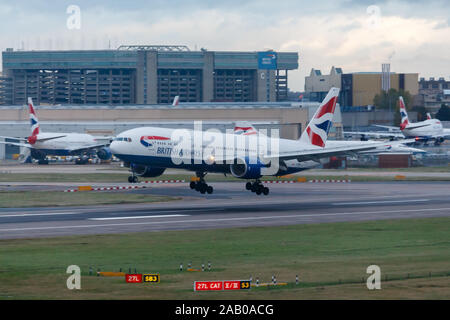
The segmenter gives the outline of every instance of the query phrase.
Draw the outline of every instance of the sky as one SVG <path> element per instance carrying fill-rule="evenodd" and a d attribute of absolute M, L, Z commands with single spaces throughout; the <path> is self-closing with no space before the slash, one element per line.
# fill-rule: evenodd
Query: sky
<path fill-rule="evenodd" d="M 294 91 L 304 91 L 304 79 L 313 68 L 321 70 L 323 74 L 328 74 L 332 66 L 340 67 L 346 72 L 381 71 L 381 64 L 389 62 L 392 72 L 419 73 L 419 77 L 443 77 L 450 80 L 450 2 L 445 0 L 415 1 L 386 0 L 382 1 L 351 0 L 317 1 L 285 0 L 230 0 L 226 1 L 176 0 L 125 1 L 105 0 L 52 0 L 6 1 L 0 0 L 0 51 L 9 48 L 31 50 L 104 49 L 117 47 L 122 44 L 143 44 L 186 45 L 192 50 L 203 48 L 213 51 L 258 51 L 270 49 L 278 51 L 293 51 L 299 53 L 299 69 L 289 73 L 289 88 Z"/>

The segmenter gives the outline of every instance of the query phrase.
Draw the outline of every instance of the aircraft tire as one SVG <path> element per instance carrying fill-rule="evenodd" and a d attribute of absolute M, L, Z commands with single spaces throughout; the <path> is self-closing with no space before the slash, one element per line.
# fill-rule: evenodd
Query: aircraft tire
<path fill-rule="evenodd" d="M 246 186 L 246 190 L 251 190 L 252 186 L 252 183 L 251 182 L 247 182 L 245 188 Z"/>
<path fill-rule="evenodd" d="M 208 194 L 212 194 L 213 192 L 213 187 L 211 186 L 207 186 L 206 191 Z"/>
<path fill-rule="evenodd" d="M 128 178 L 128 182 L 131 183 L 133 183 L 133 176 L 129 176 Z"/>
<path fill-rule="evenodd" d="M 264 195 L 268 195 L 269 193 L 269 188 L 268 187 L 264 187 L 263 189 L 263 193 Z"/>
<path fill-rule="evenodd" d="M 190 183 L 190 189 L 195 189 L 196 187 L 196 182 L 192 181 Z"/>
<path fill-rule="evenodd" d="M 263 191 L 263 187 L 259 185 L 256 187 L 256 189 L 255 193 L 258 195 L 262 195 L 261 194 Z"/>

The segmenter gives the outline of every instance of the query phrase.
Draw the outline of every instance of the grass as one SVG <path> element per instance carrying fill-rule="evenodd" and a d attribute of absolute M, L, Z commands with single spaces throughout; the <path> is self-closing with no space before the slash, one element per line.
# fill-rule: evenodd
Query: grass
<path fill-rule="evenodd" d="M 0 208 L 25 207 L 67 206 L 94 205 L 114 204 L 137 203 L 144 203 L 176 200 L 179 198 L 164 196 L 157 196 L 145 194 L 141 194 L 117 192 L 78 192 L 74 193 L 56 192 L 16 191 L 18 192 L 0 192 Z"/>
<path fill-rule="evenodd" d="M 276 227 L 261 227 L 190 231 L 172 231 L 110 235 L 96 235 L 41 239 L 0 240 L 0 299 L 275 299 L 320 299 L 324 298 L 351 299 L 450 299 L 450 218 L 429 218 L 376 221 L 369 222 L 317 224 Z M 221 280 L 257 278 L 262 282 L 269 282 L 274 273 L 279 282 L 288 282 L 289 286 L 277 288 L 256 288 L 243 292 L 225 292 L 195 293 L 192 288 L 194 280 Z M 89 276 L 89 267 L 104 271 L 135 270 L 144 273 L 158 272 L 161 276 L 161 284 L 126 284 L 123 278 L 112 278 Z M 362 281 L 367 278 L 366 267 L 373 264 L 380 266 L 382 274 L 382 290 L 369 291 Z M 81 290 L 67 290 L 66 285 L 66 268 L 73 264 L 80 266 L 82 271 Z M 212 262 L 212 271 L 198 272 L 179 271 L 179 264 L 184 263 L 184 269 L 191 260 L 193 267 L 200 268 L 202 263 Z M 297 287 L 294 283 L 296 273 L 300 276 L 301 284 Z M 384 281 L 385 276 L 402 280 Z"/>

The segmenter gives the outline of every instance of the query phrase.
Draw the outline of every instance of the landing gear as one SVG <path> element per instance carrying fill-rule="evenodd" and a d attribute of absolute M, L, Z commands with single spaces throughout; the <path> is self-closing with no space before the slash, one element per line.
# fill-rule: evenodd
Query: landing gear
<path fill-rule="evenodd" d="M 128 182 L 131 183 L 138 183 L 139 181 L 139 180 L 137 176 L 133 174 L 134 175 L 129 176 L 128 178 Z"/>
<path fill-rule="evenodd" d="M 268 195 L 269 193 L 269 188 L 262 185 L 260 181 L 260 180 L 257 179 L 254 183 L 248 182 L 246 184 L 246 189 L 257 194 L 258 195 L 265 194 L 263 195 Z"/>
<path fill-rule="evenodd" d="M 44 158 L 45 159 L 39 159 L 38 162 L 39 165 L 48 165 L 49 163 L 48 159 Z"/>
<path fill-rule="evenodd" d="M 88 163 L 89 161 L 89 157 L 87 156 L 80 156 L 82 157 L 78 157 L 75 161 L 75 164 L 78 165 L 84 165 Z"/>
<path fill-rule="evenodd" d="M 128 182 L 131 183 L 138 183 L 139 181 L 138 176 L 136 176 L 134 168 L 135 166 L 134 164 L 130 164 L 130 170 L 131 174 L 128 178 Z"/>
<path fill-rule="evenodd" d="M 214 189 L 213 188 L 213 187 L 209 185 L 205 182 L 204 177 L 207 174 L 198 172 L 196 174 L 199 179 L 199 181 L 191 181 L 190 184 L 190 188 L 199 192 L 203 194 L 208 193 L 208 194 L 212 194 Z"/>

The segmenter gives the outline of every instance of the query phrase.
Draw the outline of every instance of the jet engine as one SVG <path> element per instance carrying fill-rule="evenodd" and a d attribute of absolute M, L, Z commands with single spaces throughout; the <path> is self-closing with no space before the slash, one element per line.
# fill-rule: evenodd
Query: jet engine
<path fill-rule="evenodd" d="M 37 149 L 31 149 L 31 156 L 33 159 L 42 160 L 46 158 L 46 156 L 45 152 L 42 151 Z"/>
<path fill-rule="evenodd" d="M 141 165 L 134 165 L 132 168 L 134 172 L 137 176 L 144 177 L 157 177 L 163 174 L 165 170 L 165 168 L 157 168 Z"/>
<path fill-rule="evenodd" d="M 112 155 L 112 154 L 109 148 L 107 147 L 103 147 L 97 151 L 97 157 L 102 160 L 107 160 L 111 159 Z"/>
<path fill-rule="evenodd" d="M 267 167 L 257 159 L 256 163 L 250 163 L 248 157 L 245 158 L 237 158 L 234 163 L 230 165 L 230 171 L 233 176 L 238 178 L 245 179 L 257 179 L 262 176 L 261 171 L 262 168 Z"/>

